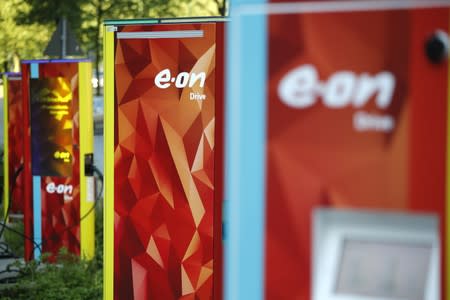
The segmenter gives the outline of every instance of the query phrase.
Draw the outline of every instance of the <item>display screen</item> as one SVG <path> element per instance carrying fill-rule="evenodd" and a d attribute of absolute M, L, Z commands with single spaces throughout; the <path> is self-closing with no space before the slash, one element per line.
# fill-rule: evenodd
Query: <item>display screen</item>
<path fill-rule="evenodd" d="M 431 244 L 421 244 L 375 241 L 345 240 L 343 246 L 335 292 L 338 294 L 355 295 L 380 298 L 414 300 L 423 300 L 425 294 L 426 282 L 428 277 L 430 261 L 432 250 Z"/>
<path fill-rule="evenodd" d="M 66 177 L 72 175 L 72 99 L 71 87 L 68 80 L 62 77 L 56 77 L 52 78 L 33 79 L 30 81 L 31 111 L 31 128 L 32 150 L 32 169 L 33 175 L 48 176 L 57 176 Z"/>

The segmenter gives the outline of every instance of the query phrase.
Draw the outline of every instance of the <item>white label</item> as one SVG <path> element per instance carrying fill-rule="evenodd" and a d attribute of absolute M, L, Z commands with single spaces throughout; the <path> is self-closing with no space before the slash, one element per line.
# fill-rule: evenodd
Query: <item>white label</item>
<path fill-rule="evenodd" d="M 95 200 L 95 190 L 94 177 L 92 176 L 86 176 L 86 202 L 91 203 L 93 203 Z"/>
<path fill-rule="evenodd" d="M 106 31 L 109 32 L 115 32 L 117 31 L 117 27 L 115 26 L 106 26 Z"/>

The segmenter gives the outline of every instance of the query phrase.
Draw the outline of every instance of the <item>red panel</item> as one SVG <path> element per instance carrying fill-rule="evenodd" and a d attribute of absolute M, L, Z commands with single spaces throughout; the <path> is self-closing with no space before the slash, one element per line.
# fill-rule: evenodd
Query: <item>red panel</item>
<path fill-rule="evenodd" d="M 24 199 L 30 199 L 29 201 L 24 201 L 24 233 L 28 238 L 25 239 L 25 245 L 24 250 L 25 260 L 31 260 L 34 256 L 33 252 L 34 248 L 33 239 L 33 218 L 32 191 L 31 159 L 31 150 L 30 127 L 30 121 L 29 117 L 23 117 L 24 139 L 23 143 L 24 147 L 24 168 L 23 172 L 24 188 Z M 23 116 L 30 116 L 29 89 L 30 66 L 22 63 L 22 74 Z"/>
<path fill-rule="evenodd" d="M 213 294 L 213 280 L 217 265 L 215 254 L 220 254 L 220 227 L 216 229 L 214 216 L 220 214 L 220 208 L 215 208 L 213 203 L 221 203 L 217 193 L 221 193 L 222 187 L 216 185 L 221 169 L 221 163 L 217 166 L 216 148 L 222 144 L 222 124 L 217 125 L 216 113 L 222 113 L 222 97 L 223 87 L 217 83 L 223 76 L 217 68 L 222 65 L 223 53 L 215 49 L 222 45 L 216 42 L 216 24 L 185 24 L 179 25 L 119 26 L 121 32 L 185 30 L 203 30 L 205 36 L 201 38 L 141 39 L 117 39 L 115 59 L 116 111 L 115 164 L 115 238 L 114 279 L 115 299 L 210 299 Z M 205 72 L 205 86 L 198 82 L 191 87 L 182 84 L 182 72 L 199 74 Z M 170 69 L 170 75 L 166 88 L 155 85 L 155 78 L 163 69 Z M 206 100 L 190 100 L 197 95 L 206 95 Z M 177 89 L 176 78 L 180 83 Z"/>
<path fill-rule="evenodd" d="M 447 131 L 448 75 L 448 62 L 441 64 L 431 64 L 427 59 L 422 59 L 424 38 L 432 35 L 437 28 L 448 32 L 449 16 L 449 10 L 442 9 L 429 11 L 423 10 L 417 10 L 411 13 L 411 56 L 417 58 L 410 61 L 410 97 L 415 101 L 411 101 L 410 160 L 410 186 L 410 210 L 432 212 L 439 214 L 441 231 L 441 240 L 445 242 L 446 214 L 445 188 L 446 184 L 446 155 L 448 150 L 446 146 L 448 135 Z M 446 251 L 447 243 L 442 242 L 441 258 L 443 271 L 446 264 Z M 445 272 L 442 272 L 441 285 L 444 289 L 442 298 L 446 299 Z"/>
<path fill-rule="evenodd" d="M 401 212 L 437 213 L 442 223 L 441 235 L 444 239 L 445 183 L 447 63 L 436 67 L 429 63 L 424 53 L 424 43 L 429 34 L 440 28 L 448 28 L 448 10 L 431 9 L 412 13 L 404 10 L 345 13 L 330 13 L 269 16 L 269 87 L 267 169 L 266 288 L 266 299 L 311 299 L 311 222 L 313 209 L 320 206 L 382 210 Z M 369 93 L 369 97 L 358 97 L 356 92 L 383 72 L 389 72 L 395 79 L 395 89 L 386 106 L 376 102 L 376 93 Z M 304 99 L 290 106 L 280 93 L 280 85 L 293 70 L 303 66 L 310 76 L 297 79 L 296 84 L 303 87 L 295 91 L 294 99 Z M 346 96 L 348 85 L 351 92 Z"/>
<path fill-rule="evenodd" d="M 22 101 L 22 85 L 20 77 L 17 77 L 8 75 L 7 85 L 8 83 L 8 141 L 9 175 L 10 181 L 14 180 L 14 175 L 20 168 L 23 162 L 23 119 L 22 108 L 23 110 Z M 13 191 L 11 197 L 11 201 L 9 209 L 9 213 L 12 214 L 23 213 L 24 209 L 23 186 L 23 172 L 19 172 L 14 182 L 10 183 L 10 187 L 13 187 Z"/>
<path fill-rule="evenodd" d="M 225 36 L 225 27 L 223 23 L 218 23 L 216 27 L 216 70 L 217 68 L 215 87 L 216 91 L 215 114 L 215 151 L 214 156 L 215 172 L 214 189 L 215 187 L 214 208 L 214 259 L 213 274 L 214 278 L 213 295 L 213 299 L 217 300 L 222 299 L 223 291 L 223 254 L 222 231 L 222 211 L 224 191 L 223 190 L 224 174 L 223 170 L 224 160 L 224 96 L 224 70 L 225 44 L 224 46 Z"/>
<path fill-rule="evenodd" d="M 43 251 L 56 254 L 63 246 L 71 252 L 79 255 L 80 251 L 80 235 L 79 220 L 80 216 L 79 209 L 79 185 L 73 185 L 75 181 L 73 177 L 52 177 L 46 176 L 41 179 L 42 201 L 42 236 L 45 241 L 43 244 Z M 58 186 L 69 187 L 73 192 L 64 194 L 56 191 Z M 46 186 L 50 186 L 48 192 Z"/>

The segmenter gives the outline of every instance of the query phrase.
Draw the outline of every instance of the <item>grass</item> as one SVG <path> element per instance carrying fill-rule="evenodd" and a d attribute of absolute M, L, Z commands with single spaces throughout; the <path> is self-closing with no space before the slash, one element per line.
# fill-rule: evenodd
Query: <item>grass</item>
<path fill-rule="evenodd" d="M 20 275 L 17 283 L 7 286 L 0 290 L 0 300 L 15 300 L 28 299 L 45 300 L 49 299 L 58 300 L 81 300 L 102 299 L 103 279 L 103 230 L 102 209 L 98 208 L 96 212 L 96 251 L 94 259 L 90 261 L 85 261 L 70 253 L 64 248 L 59 252 L 55 263 L 49 263 L 49 254 L 44 254 L 40 261 L 33 261 L 26 263 L 19 261 L 14 262 L 13 267 L 19 271 Z M 20 239 L 23 245 L 23 239 L 17 235 L 9 235 L 8 242 L 11 246 L 19 243 Z"/>

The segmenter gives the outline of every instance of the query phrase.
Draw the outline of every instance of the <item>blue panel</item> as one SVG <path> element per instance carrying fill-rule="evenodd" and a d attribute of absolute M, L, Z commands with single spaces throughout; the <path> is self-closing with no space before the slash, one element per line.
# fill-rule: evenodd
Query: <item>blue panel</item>
<path fill-rule="evenodd" d="M 42 241 L 42 236 L 41 203 L 41 176 L 33 176 L 33 210 L 34 236 L 34 240 L 37 244 L 41 245 Z M 35 248 L 34 255 L 35 259 L 39 259 L 41 254 L 39 249 Z"/>
<path fill-rule="evenodd" d="M 245 16 L 240 16 L 233 13 L 240 7 L 236 4 L 232 9 L 232 20 L 227 31 L 227 92 L 225 125 L 226 123 L 225 176 L 225 218 L 226 222 L 225 259 L 225 287 L 224 291 L 226 300 L 256 300 L 264 298 L 264 246 L 265 224 L 265 161 L 266 127 L 266 63 L 267 59 L 266 50 L 266 16 L 259 15 Z M 263 3 L 266 1 L 246 1 L 250 3 Z M 235 3 L 244 3 L 242 0 Z"/>
<path fill-rule="evenodd" d="M 37 63 L 32 63 L 30 66 L 30 77 L 33 79 L 39 78 L 39 64 Z"/>
<path fill-rule="evenodd" d="M 31 64 L 50 63 L 72 63 L 87 62 L 91 62 L 91 60 L 86 58 L 81 58 L 79 59 L 46 59 L 28 60 L 22 60 L 21 63 L 27 64 Z"/>
<path fill-rule="evenodd" d="M 230 5 L 231 9 L 233 9 L 233 10 L 238 7 L 242 4 L 259 4 L 268 2 L 265 0 L 230 0 L 231 4 Z"/>

